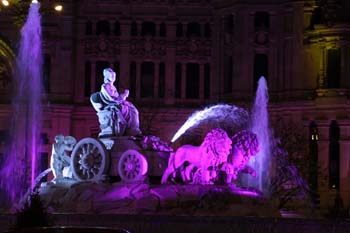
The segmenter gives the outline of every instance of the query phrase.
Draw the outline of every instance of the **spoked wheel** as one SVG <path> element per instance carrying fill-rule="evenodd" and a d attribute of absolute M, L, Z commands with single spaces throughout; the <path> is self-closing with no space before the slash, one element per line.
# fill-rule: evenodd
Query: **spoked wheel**
<path fill-rule="evenodd" d="M 102 179 L 102 176 L 107 173 L 108 169 L 109 169 L 110 159 L 109 155 L 108 155 L 104 145 L 99 141 L 93 138 L 84 138 L 78 142 L 75 146 L 71 156 L 71 164 L 72 172 L 75 178 L 80 181 L 89 180 L 97 180 Z"/>
<path fill-rule="evenodd" d="M 135 150 L 127 150 L 122 154 L 118 163 L 118 172 L 122 180 L 126 182 L 133 182 L 137 181 L 142 180 L 142 177 L 146 174 L 148 169 L 148 165 L 146 160 L 144 156 L 142 154 Z"/>

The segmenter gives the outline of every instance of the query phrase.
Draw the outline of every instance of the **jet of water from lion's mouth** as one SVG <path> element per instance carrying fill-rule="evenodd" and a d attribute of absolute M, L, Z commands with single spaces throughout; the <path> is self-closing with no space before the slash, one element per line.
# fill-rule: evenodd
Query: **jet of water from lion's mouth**
<path fill-rule="evenodd" d="M 213 122 L 227 122 L 232 125 L 241 125 L 244 120 L 245 122 L 248 118 L 248 114 L 247 111 L 243 109 L 233 105 L 223 104 L 218 104 L 213 106 L 212 106 L 196 112 L 191 115 L 175 134 L 171 140 L 171 142 L 174 142 L 183 134 L 189 129 L 196 126 L 205 120 L 209 120 Z"/>

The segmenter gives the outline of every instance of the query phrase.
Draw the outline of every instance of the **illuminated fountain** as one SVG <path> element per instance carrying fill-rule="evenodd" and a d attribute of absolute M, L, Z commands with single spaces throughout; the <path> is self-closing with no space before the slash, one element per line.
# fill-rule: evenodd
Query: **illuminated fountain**
<path fill-rule="evenodd" d="M 36 174 L 37 157 L 39 150 L 39 137 L 41 128 L 42 116 L 41 100 L 42 88 L 42 75 L 41 28 L 41 18 L 39 12 L 40 5 L 34 0 L 30 7 L 27 19 L 21 30 L 21 40 L 16 62 L 17 68 L 14 72 L 14 85 L 15 89 L 12 102 L 13 110 L 12 124 L 10 138 L 10 144 L 6 150 L 5 157 L 6 155 L 4 166 L 1 171 L 1 185 L 7 192 L 12 202 L 18 200 L 24 193 L 29 186 L 33 187 Z M 28 184 L 30 176 L 30 185 Z"/>
<path fill-rule="evenodd" d="M 267 106 L 268 102 L 268 93 L 266 79 L 262 76 L 259 80 L 254 104 L 252 112 L 251 123 L 251 131 L 256 134 L 261 146 L 260 152 L 248 163 L 258 172 L 257 177 L 245 176 L 246 182 L 246 187 L 252 186 L 261 191 L 267 196 L 269 195 L 269 183 L 270 173 L 269 175 L 271 150 L 270 145 L 270 134 L 268 114 Z"/>

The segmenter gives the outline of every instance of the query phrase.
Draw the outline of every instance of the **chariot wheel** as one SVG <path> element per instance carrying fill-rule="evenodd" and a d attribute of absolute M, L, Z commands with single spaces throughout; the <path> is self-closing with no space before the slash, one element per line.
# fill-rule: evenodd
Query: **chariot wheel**
<path fill-rule="evenodd" d="M 102 176 L 107 173 L 110 165 L 110 158 L 106 150 L 104 145 L 99 141 L 93 138 L 84 138 L 77 143 L 74 148 L 71 155 L 71 167 L 74 178 L 80 181 L 91 180 L 97 180 L 102 179 Z"/>
<path fill-rule="evenodd" d="M 118 172 L 122 180 L 126 182 L 132 182 L 142 180 L 143 176 L 147 173 L 148 168 L 148 164 L 145 158 L 142 154 L 135 150 L 130 149 L 130 150 L 125 151 L 121 156 L 118 163 Z"/>

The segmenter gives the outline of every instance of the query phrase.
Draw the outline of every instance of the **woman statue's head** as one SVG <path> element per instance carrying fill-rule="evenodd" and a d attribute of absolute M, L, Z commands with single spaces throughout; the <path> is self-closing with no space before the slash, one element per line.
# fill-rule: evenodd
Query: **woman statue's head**
<path fill-rule="evenodd" d="M 116 73 L 110 68 L 106 68 L 103 70 L 104 82 L 105 83 L 110 82 L 114 82 L 116 79 Z"/>

